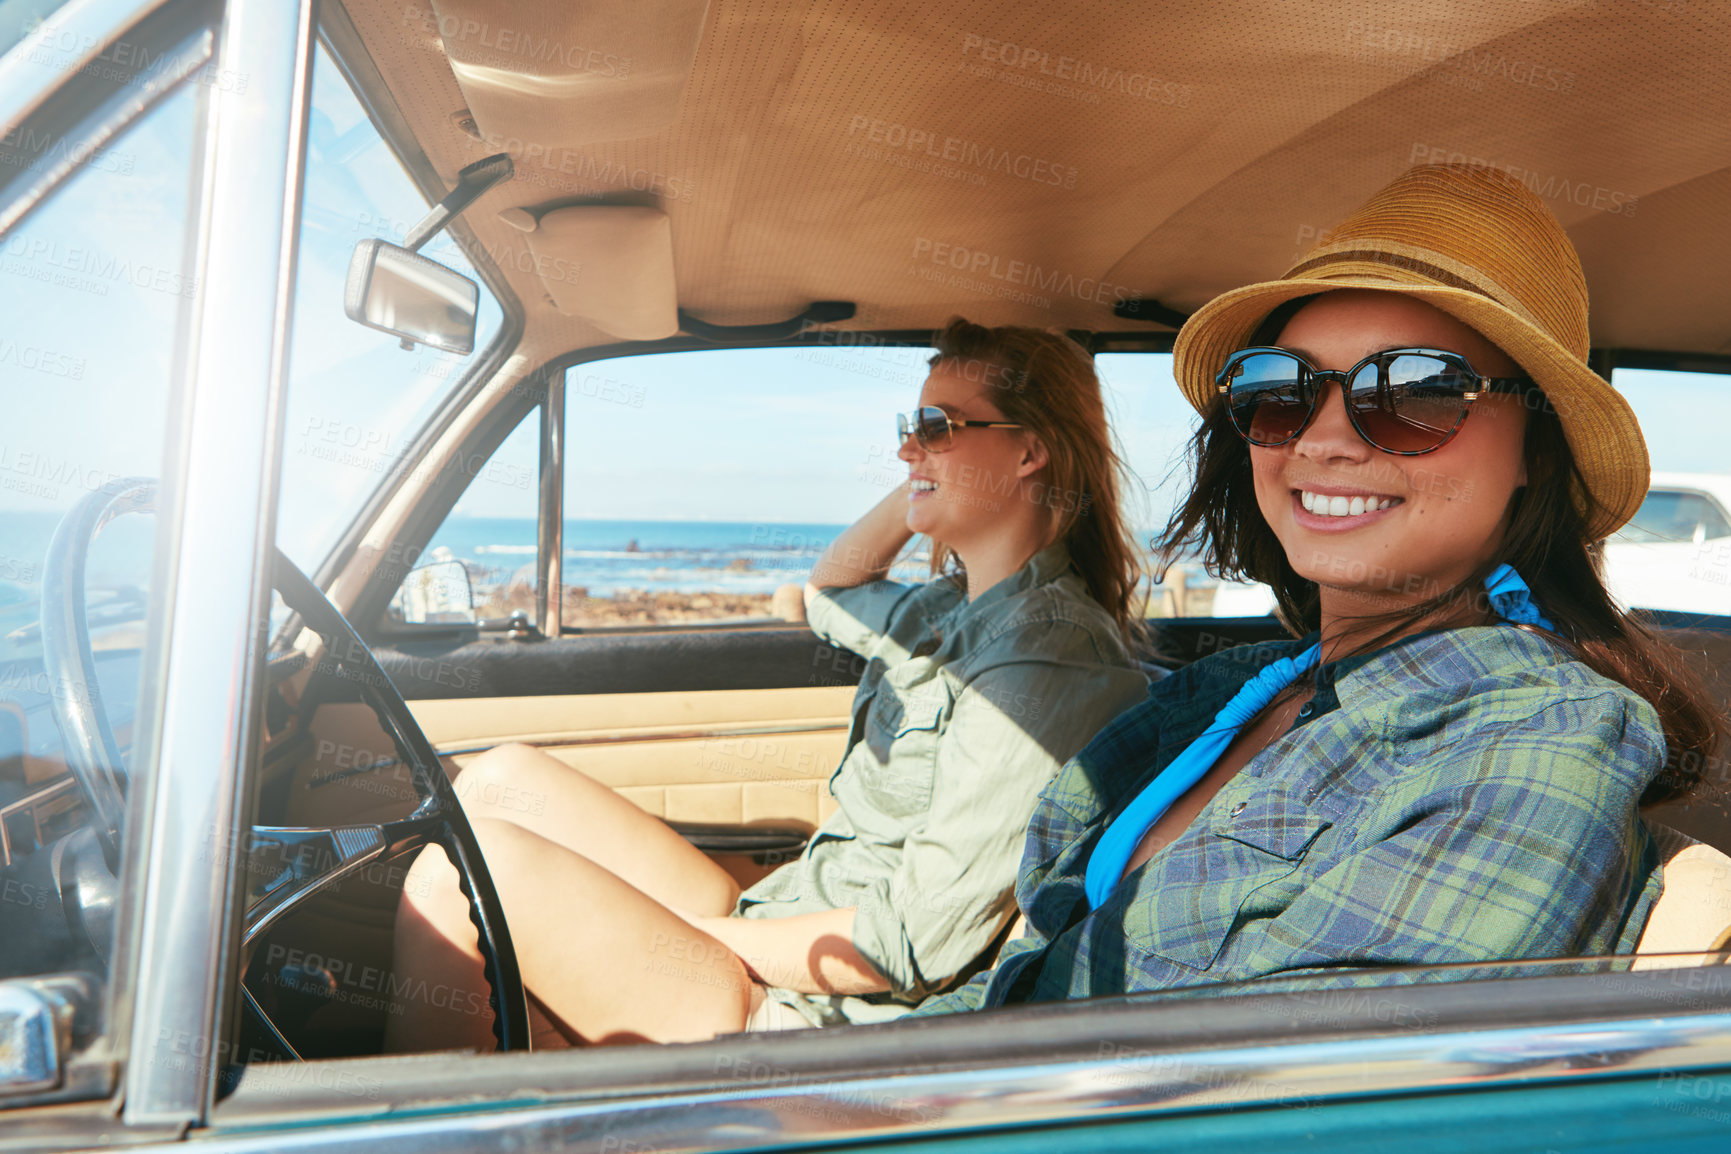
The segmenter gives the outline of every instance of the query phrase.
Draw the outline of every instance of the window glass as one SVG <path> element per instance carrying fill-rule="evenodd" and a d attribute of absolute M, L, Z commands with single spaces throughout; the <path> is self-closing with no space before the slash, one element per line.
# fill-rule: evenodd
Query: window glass
<path fill-rule="evenodd" d="M 1703 540 L 1716 540 L 1731 536 L 1731 521 L 1727 520 L 1724 510 L 1715 502 L 1706 500 L 1701 525 Z"/>
<path fill-rule="evenodd" d="M 1646 440 L 1654 471 L 1727 474 L 1727 462 L 1723 436 L 1716 421 L 1702 417 L 1723 411 L 1726 396 L 1731 394 L 1731 377 L 1713 374 L 1625 369 L 1619 368 L 1613 372 L 1612 383 L 1633 408 Z"/>
<path fill-rule="evenodd" d="M 0 0 L 0 56 L 9 51 L 59 8 L 63 5 L 64 0 Z"/>
<path fill-rule="evenodd" d="M 907 473 L 895 455 L 893 415 L 914 406 L 932 350 L 876 343 L 869 335 L 837 334 L 838 343 L 794 348 L 709 350 L 612 359 L 576 366 L 567 372 L 563 622 L 571 628 L 728 622 L 797 617 L 797 590 L 822 548 Z M 531 414 L 497 451 L 415 561 L 422 577 L 405 580 L 391 609 L 396 620 L 426 620 L 416 598 L 447 596 L 448 580 L 430 570 L 459 560 L 467 572 L 477 616 L 495 618 L 534 608 L 538 415 Z M 1098 359 L 1110 417 L 1132 475 L 1130 501 L 1139 541 L 1158 533 L 1185 489 L 1184 450 L 1199 418 L 1177 393 L 1166 354 L 1104 354 Z M 898 580 L 925 580 L 927 557 L 916 548 L 897 563 Z M 1205 612 L 1213 587 L 1193 580 L 1188 596 Z"/>
<path fill-rule="evenodd" d="M 710 350 L 613 359 L 573 367 L 567 374 L 563 622 L 576 628 L 800 618 L 799 589 L 820 550 L 907 475 L 896 455 L 895 414 L 915 407 L 931 350 L 881 344 L 839 333 L 841 343 L 788 348 Z M 893 575 L 916 582 L 926 577 L 924 554 L 907 553 Z"/>
<path fill-rule="evenodd" d="M 1631 521 L 1619 535 L 1622 539 L 1634 541 L 1692 542 L 1698 527 L 1702 527 L 1709 512 L 1707 501 L 1701 495 L 1670 490 L 1655 490 L 1650 492 Z"/>
<path fill-rule="evenodd" d="M 1180 392 L 1173 374 L 1171 354 L 1123 352 L 1099 354 L 1095 359 L 1106 396 L 1108 416 L 1131 477 L 1131 520 L 1138 540 L 1145 545 L 1159 535 L 1190 489 L 1190 472 L 1186 456 L 1190 440 L 1200 425 L 1200 417 Z M 1224 585 L 1205 574 L 1201 554 L 1177 558 L 1164 575 L 1164 580 L 1152 586 L 1146 609 L 1147 616 L 1258 616 L 1272 611 L 1272 593 L 1264 606 L 1259 587 Z"/>
<path fill-rule="evenodd" d="M 116 896 L 91 824 L 92 800 L 70 776 L 63 729 L 92 721 L 111 730 L 120 754 L 119 778 L 136 780 L 150 768 L 135 761 L 143 649 L 167 628 L 167 598 L 151 584 L 158 518 L 139 511 L 115 518 L 97 533 L 88 551 L 83 589 L 44 586 L 50 539 L 67 514 L 85 502 L 105 500 L 109 483 L 132 477 L 150 485 L 164 473 L 176 348 L 191 303 L 202 289 L 185 268 L 196 87 L 172 93 L 0 242 L 0 445 L 0 823 L 0 977 L 79 969 L 102 973 L 109 945 L 102 904 Z M 94 660 L 95 686 L 52 675 L 39 620 L 47 593 L 50 604 L 82 593 Z M 56 883 L 74 869 L 93 884 L 83 889 Z"/>
<path fill-rule="evenodd" d="M 1606 543 L 1605 576 L 1613 595 L 1629 607 L 1731 616 L 1731 529 L 1719 504 L 1702 492 L 1731 493 L 1731 474 L 1718 421 L 1702 418 L 1722 411 L 1731 385 L 1731 377 L 1714 374 L 1616 369 L 1611 382 L 1632 406 L 1642 427 L 1657 480 L 1632 523 Z M 1694 474 L 1673 486 L 1662 475 L 1668 473 Z"/>
<path fill-rule="evenodd" d="M 498 331 L 503 316 L 499 303 L 482 285 L 475 351 L 466 358 L 419 345 L 405 352 L 394 337 L 351 321 L 342 308 L 349 257 L 357 242 L 374 236 L 399 243 L 428 207 L 322 46 L 316 54 L 297 276 L 282 485 L 277 531 L 279 547 L 306 572 L 316 569 L 372 492 L 403 462 L 404 451 L 439 402 Z M 444 232 L 419 251 L 477 280 L 472 266 Z"/>

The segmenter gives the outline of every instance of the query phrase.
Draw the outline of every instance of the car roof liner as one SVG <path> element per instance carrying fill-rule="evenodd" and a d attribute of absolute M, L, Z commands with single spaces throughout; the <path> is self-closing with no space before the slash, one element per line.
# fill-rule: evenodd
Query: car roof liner
<path fill-rule="evenodd" d="M 757 325 L 784 319 L 818 300 L 856 300 L 855 329 L 928 329 L 959 313 L 980 321 L 1095 331 L 1121 328 L 1122 302 L 1146 298 L 1181 316 L 1229 287 L 1278 276 L 1367 195 L 1415 163 L 1491 164 L 1528 183 L 1556 212 L 1579 246 L 1592 292 L 1595 346 L 1705 353 L 1725 351 L 1731 300 L 1731 240 L 1719 225 L 1727 198 L 1723 125 L 1731 119 L 1731 74 L 1719 61 L 1731 11 L 1705 6 L 1520 2 L 1265 5 L 1247 0 L 1171 5 L 1144 19 L 1125 11 L 871 0 L 839 9 L 802 0 L 710 0 L 685 74 L 674 47 L 689 45 L 695 4 L 537 18 L 525 0 L 439 0 L 432 11 L 351 0 L 347 9 L 433 163 L 446 178 L 489 151 L 511 151 L 519 174 L 483 202 L 494 211 L 551 201 L 654 205 L 669 216 L 679 306 L 715 325 Z M 583 260 L 478 213 L 475 231 L 528 303 L 535 340 L 575 350 L 618 340 L 590 316 L 546 305 L 536 259 Z M 475 62 L 504 54 L 522 74 L 568 72 L 520 91 L 500 77 L 483 93 Z M 645 98 L 659 111 L 652 124 L 615 96 L 652 71 L 682 84 Z M 485 139 L 464 135 L 450 116 L 470 106 Z M 1172 317 L 1132 320 L 1160 332 Z M 1643 131 L 1662 113 L 1666 132 Z"/>

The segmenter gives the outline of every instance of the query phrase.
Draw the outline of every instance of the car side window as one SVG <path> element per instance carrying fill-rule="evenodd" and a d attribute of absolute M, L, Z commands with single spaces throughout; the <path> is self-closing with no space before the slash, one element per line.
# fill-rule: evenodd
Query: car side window
<path fill-rule="evenodd" d="M 1201 419 L 1179 391 L 1173 374 L 1171 354 L 1150 352 L 1101 352 L 1094 357 L 1106 398 L 1109 423 L 1130 477 L 1126 503 L 1136 539 L 1145 545 L 1158 536 L 1189 490 L 1190 480 L 1186 451 Z M 1206 574 L 1200 554 L 1176 559 L 1164 573 L 1164 581 L 1152 585 L 1144 614 L 1149 617 L 1263 616 L 1273 611 L 1273 595 L 1262 596 L 1264 588 L 1219 581 Z"/>
<path fill-rule="evenodd" d="M 177 342 L 202 286 L 190 272 L 189 222 L 198 90 L 190 85 L 171 93 L 111 143 L 88 154 L 70 181 L 0 241 L 0 406 L 6 415 L 0 438 L 0 979 L 62 973 L 107 974 L 119 887 L 104 858 L 123 844 L 125 799 L 142 795 L 152 768 L 140 743 L 152 727 L 157 694 L 146 656 L 168 631 L 168 597 L 158 587 L 158 481 L 171 473 Z M 63 606 L 89 630 L 82 640 L 55 626 Z M 88 733 L 111 736 L 118 763 L 89 744 Z M 104 504 L 113 517 L 104 522 L 92 512 Z"/>
<path fill-rule="evenodd" d="M 907 476 L 896 455 L 895 414 L 915 407 L 931 350 L 886 344 L 852 334 L 836 334 L 844 343 L 772 348 L 733 348 L 608 359 L 574 366 L 566 373 L 563 574 L 563 625 L 568 629 L 704 625 L 804 618 L 800 589 L 817 555 L 837 534 Z M 925 568 L 910 552 L 895 573 L 900 579 L 923 580 Z"/>
<path fill-rule="evenodd" d="M 1645 542 L 1693 542 L 1731 535 L 1731 528 L 1709 499 L 1700 494 L 1672 490 L 1656 489 L 1648 494 L 1632 520 L 1619 537 L 1626 540 Z"/>
<path fill-rule="evenodd" d="M 1701 540 L 1717 540 L 1731 536 L 1731 521 L 1728 521 L 1724 510 L 1715 502 L 1704 499 L 1705 508 L 1698 526 Z"/>
<path fill-rule="evenodd" d="M 413 556 L 398 558 L 407 572 L 386 610 L 394 623 L 412 625 L 502 621 L 519 610 L 533 620 L 536 594 L 538 489 L 537 484 L 541 411 L 539 405 L 527 414 L 488 459 L 464 463 L 474 473 L 464 492 L 426 546 Z"/>
<path fill-rule="evenodd" d="M 562 624 L 567 631 L 654 626 L 693 627 L 804 620 L 800 588 L 816 557 L 832 538 L 907 475 L 896 455 L 894 414 L 915 407 L 931 351 L 842 333 L 847 343 L 795 347 L 718 349 L 610 359 L 574 366 L 566 372 Z M 440 625 L 464 622 L 501 626 L 514 611 L 535 618 L 540 407 L 527 414 L 488 459 L 465 463 L 473 478 L 423 550 L 401 560 L 408 571 L 387 610 L 397 625 Z M 897 579 L 924 580 L 924 556 L 915 546 L 897 564 Z"/>

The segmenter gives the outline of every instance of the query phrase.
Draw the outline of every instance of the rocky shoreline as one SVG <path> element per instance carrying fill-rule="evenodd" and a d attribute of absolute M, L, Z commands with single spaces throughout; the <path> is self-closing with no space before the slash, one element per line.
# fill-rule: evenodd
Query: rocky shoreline
<path fill-rule="evenodd" d="M 593 597 L 584 587 L 565 587 L 561 623 L 568 628 L 601 628 L 775 619 L 804 622 L 799 586 L 789 583 L 773 594 L 746 594 L 711 592 L 691 593 L 667 591 L 628 590 L 611 597 Z M 478 617 L 502 618 L 519 609 L 533 615 L 535 598 L 533 586 L 515 582 L 494 591 L 476 610 Z"/>
<path fill-rule="evenodd" d="M 578 629 L 777 620 L 803 624 L 804 616 L 800 584 L 787 583 L 772 594 L 627 590 L 610 597 L 591 597 L 585 587 L 566 587 L 562 614 L 562 625 Z M 1183 596 L 1183 616 L 1206 615 L 1212 607 L 1213 587 L 1187 588 L 1179 584 L 1155 588 L 1152 605 L 1144 605 L 1144 617 L 1174 617 L 1175 598 Z M 534 615 L 534 589 L 530 584 L 514 583 L 497 589 L 476 608 L 478 617 L 501 618 L 518 609 Z"/>

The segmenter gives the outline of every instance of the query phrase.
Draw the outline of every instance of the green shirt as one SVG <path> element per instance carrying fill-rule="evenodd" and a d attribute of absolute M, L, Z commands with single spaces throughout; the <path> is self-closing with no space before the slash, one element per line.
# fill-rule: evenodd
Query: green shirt
<path fill-rule="evenodd" d="M 868 659 L 854 702 L 846 755 L 829 782 L 839 809 L 817 829 L 801 856 L 741 895 L 737 914 L 748 917 L 776 917 L 855 907 L 853 945 L 890 981 L 891 995 L 872 999 L 810 998 L 778 990 L 777 995 L 816 1022 L 883 1018 L 952 985 L 973 970 L 1015 914 L 1013 888 L 1029 819 L 1041 790 L 1108 720 L 1145 697 L 1147 683 L 1108 614 L 1090 596 L 1061 543 L 1035 554 L 1021 569 L 969 602 L 961 579 L 948 576 L 918 587 L 883 581 L 820 592 L 808 613 L 814 632 Z"/>

